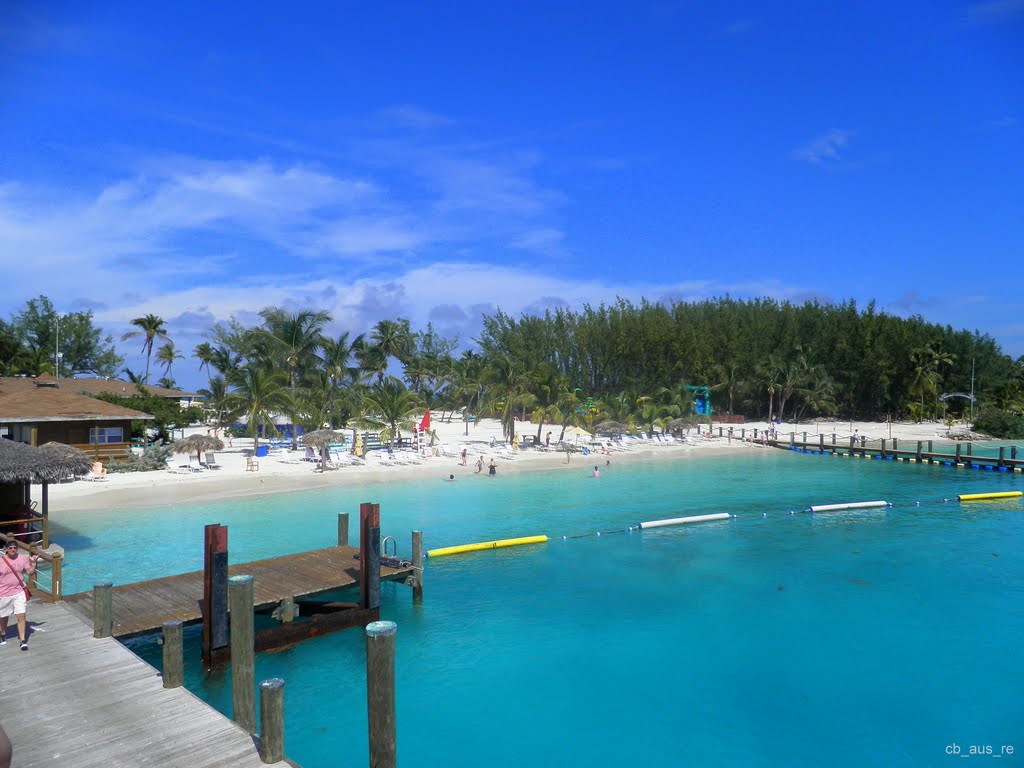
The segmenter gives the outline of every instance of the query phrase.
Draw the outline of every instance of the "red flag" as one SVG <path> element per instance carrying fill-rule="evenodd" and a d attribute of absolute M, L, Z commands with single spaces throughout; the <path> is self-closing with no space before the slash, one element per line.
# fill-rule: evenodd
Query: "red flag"
<path fill-rule="evenodd" d="M 426 410 L 419 425 L 419 431 L 428 431 L 430 428 L 430 411 Z"/>

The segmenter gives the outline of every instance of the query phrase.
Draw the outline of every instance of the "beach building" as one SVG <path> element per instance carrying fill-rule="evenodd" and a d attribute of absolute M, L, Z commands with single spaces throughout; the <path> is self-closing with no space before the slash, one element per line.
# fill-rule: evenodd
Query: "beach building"
<path fill-rule="evenodd" d="M 22 378 L 0 378 L 0 438 L 35 446 L 53 442 L 63 443 L 79 449 L 95 460 L 105 462 L 116 457 L 122 457 L 129 451 L 132 420 L 153 420 L 153 415 L 116 405 L 80 393 L 80 380 L 45 378 L 34 379 Z"/>

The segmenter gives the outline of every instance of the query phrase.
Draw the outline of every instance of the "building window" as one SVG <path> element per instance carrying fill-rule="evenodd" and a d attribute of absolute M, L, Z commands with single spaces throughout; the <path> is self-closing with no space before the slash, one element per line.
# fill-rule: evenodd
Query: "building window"
<path fill-rule="evenodd" d="M 89 440 L 90 444 L 124 443 L 124 427 L 94 427 L 90 429 L 90 436 Z"/>

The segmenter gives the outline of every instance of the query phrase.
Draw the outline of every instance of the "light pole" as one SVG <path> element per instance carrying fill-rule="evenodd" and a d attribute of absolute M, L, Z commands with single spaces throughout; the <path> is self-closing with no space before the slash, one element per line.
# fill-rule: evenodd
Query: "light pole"
<path fill-rule="evenodd" d="M 60 361 L 64 355 L 60 352 L 59 341 L 59 316 L 56 316 L 54 320 L 56 333 L 55 342 L 55 352 L 54 356 L 55 374 L 56 378 L 60 379 Z"/>

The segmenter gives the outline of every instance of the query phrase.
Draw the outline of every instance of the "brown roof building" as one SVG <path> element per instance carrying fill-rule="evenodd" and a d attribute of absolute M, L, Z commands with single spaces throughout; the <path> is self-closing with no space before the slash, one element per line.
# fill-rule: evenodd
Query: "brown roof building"
<path fill-rule="evenodd" d="M 0 378 L 0 437 L 36 446 L 54 441 L 76 446 L 93 456 L 104 460 L 125 454 L 129 448 L 131 423 L 134 420 L 153 420 L 153 415 L 111 404 L 68 389 L 66 382 L 75 382 L 72 387 L 77 386 L 78 380 Z"/>

